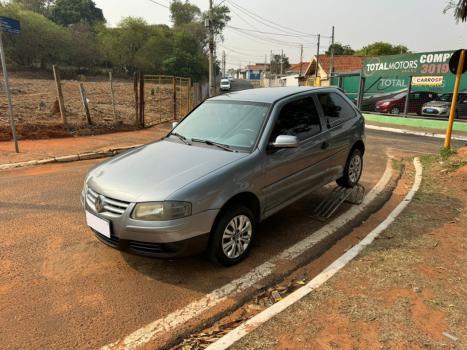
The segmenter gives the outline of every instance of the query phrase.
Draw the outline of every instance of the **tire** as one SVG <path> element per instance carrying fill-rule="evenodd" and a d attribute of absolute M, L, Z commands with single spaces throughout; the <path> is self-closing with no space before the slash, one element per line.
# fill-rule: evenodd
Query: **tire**
<path fill-rule="evenodd" d="M 400 114 L 400 110 L 399 107 L 393 107 L 390 112 L 392 114 Z"/>
<path fill-rule="evenodd" d="M 361 150 L 357 148 L 354 148 L 349 155 L 344 170 L 343 176 L 336 181 L 338 185 L 347 188 L 352 188 L 357 185 L 360 179 L 362 173 L 363 167 L 363 158 Z"/>
<path fill-rule="evenodd" d="M 243 260 L 248 255 L 256 230 L 256 225 L 253 212 L 247 206 L 241 205 L 238 205 L 227 208 L 222 212 L 220 217 L 216 222 L 212 230 L 207 253 L 209 258 L 212 262 L 227 266 L 231 266 L 236 264 Z M 242 231 L 243 233 L 243 241 L 242 238 Z"/>

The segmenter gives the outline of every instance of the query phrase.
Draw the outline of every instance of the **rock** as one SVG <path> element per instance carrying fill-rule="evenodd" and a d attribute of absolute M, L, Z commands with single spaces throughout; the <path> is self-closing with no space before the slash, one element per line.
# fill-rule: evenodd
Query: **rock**
<path fill-rule="evenodd" d="M 415 293 L 421 293 L 421 288 L 417 287 L 414 287 L 413 290 Z"/>

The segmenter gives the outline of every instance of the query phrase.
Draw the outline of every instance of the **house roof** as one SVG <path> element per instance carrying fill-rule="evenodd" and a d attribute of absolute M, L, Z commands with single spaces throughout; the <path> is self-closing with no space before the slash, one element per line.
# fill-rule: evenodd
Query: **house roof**
<path fill-rule="evenodd" d="M 299 63 L 289 65 L 291 66 L 287 69 L 287 73 L 301 73 L 299 72 L 305 73 L 306 70 L 310 63 L 311 62 L 302 62 L 301 64 Z"/>
<path fill-rule="evenodd" d="M 334 55 L 333 71 L 336 73 L 348 73 L 359 72 L 362 68 L 363 62 L 365 57 L 361 56 L 345 55 Z M 319 55 L 319 64 L 322 69 L 329 75 L 331 57 L 327 55 Z M 314 74 L 315 70 L 316 62 L 316 55 L 308 66 L 306 70 L 306 75 L 310 75 Z"/>
<path fill-rule="evenodd" d="M 251 70 L 255 71 L 260 70 L 264 71 L 264 70 L 269 68 L 269 64 L 260 63 L 256 63 L 256 64 L 247 66 L 247 70 Z"/>

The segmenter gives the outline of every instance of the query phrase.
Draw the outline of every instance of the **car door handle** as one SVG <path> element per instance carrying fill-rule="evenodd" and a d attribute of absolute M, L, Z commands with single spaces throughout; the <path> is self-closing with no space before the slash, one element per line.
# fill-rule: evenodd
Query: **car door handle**
<path fill-rule="evenodd" d="M 329 147 L 329 143 L 327 142 L 323 142 L 321 146 L 322 149 L 327 149 Z"/>

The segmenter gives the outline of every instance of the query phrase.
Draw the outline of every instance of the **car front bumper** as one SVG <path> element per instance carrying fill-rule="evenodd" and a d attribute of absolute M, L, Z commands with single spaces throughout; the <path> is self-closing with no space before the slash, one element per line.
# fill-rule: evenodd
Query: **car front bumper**
<path fill-rule="evenodd" d="M 444 117 L 449 116 L 449 109 L 445 108 L 433 107 L 427 107 L 422 109 L 422 115 L 431 116 L 440 116 Z"/>
<path fill-rule="evenodd" d="M 135 204 L 131 203 L 125 211 L 120 215 L 108 212 L 98 213 L 92 203 L 82 194 L 81 201 L 85 210 L 102 219 L 109 221 L 110 225 L 111 237 L 109 238 L 93 230 L 97 238 L 104 243 L 114 248 L 140 255 L 167 258 L 193 255 L 202 252 L 207 246 L 210 231 L 219 210 L 209 210 L 179 219 L 167 221 L 145 221 L 132 219 L 130 216 Z"/>

